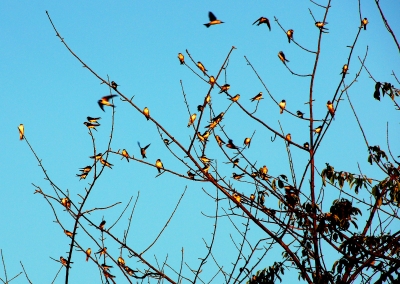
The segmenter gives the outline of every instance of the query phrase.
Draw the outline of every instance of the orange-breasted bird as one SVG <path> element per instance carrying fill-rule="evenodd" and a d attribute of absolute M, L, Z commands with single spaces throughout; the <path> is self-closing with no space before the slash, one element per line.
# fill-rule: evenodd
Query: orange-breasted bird
<path fill-rule="evenodd" d="M 224 144 L 226 143 L 221 139 L 219 135 L 215 135 L 216 140 L 218 144 L 220 147 Z"/>
<path fill-rule="evenodd" d="M 328 101 L 326 107 L 327 105 L 328 110 L 332 117 L 334 117 L 335 113 L 335 108 L 334 110 L 333 103 L 330 101 Z"/>
<path fill-rule="evenodd" d="M 215 82 L 215 80 L 214 76 L 210 76 L 209 79 L 209 84 L 212 86 L 214 86 Z"/>
<path fill-rule="evenodd" d="M 118 85 L 119 86 L 115 81 L 111 81 L 111 87 L 115 90 L 117 90 Z"/>
<path fill-rule="evenodd" d="M 315 21 L 315 26 L 317 27 L 324 32 L 324 30 L 328 30 L 328 29 L 324 27 L 327 23 L 328 25 L 328 22 L 323 22 L 317 21 L 316 23 Z"/>
<path fill-rule="evenodd" d="M 206 71 L 208 71 L 200 61 L 198 61 L 197 65 L 199 69 L 203 72 L 204 76 L 206 73 Z"/>
<path fill-rule="evenodd" d="M 149 110 L 146 106 L 143 110 L 143 112 L 144 116 L 148 119 L 146 120 L 149 120 L 150 114 Z"/>
<path fill-rule="evenodd" d="M 365 31 L 367 28 L 368 20 L 369 19 L 365 18 L 361 21 L 361 25 L 364 29 Z"/>
<path fill-rule="evenodd" d="M 102 118 L 100 117 L 92 117 L 88 116 L 87 119 L 88 122 L 93 123 L 98 123 L 96 122 Z"/>
<path fill-rule="evenodd" d="M 279 103 L 280 110 L 280 114 L 282 114 L 286 106 L 286 102 L 287 101 L 283 100 Z"/>
<path fill-rule="evenodd" d="M 108 265 L 104 263 L 100 266 L 102 266 L 103 270 L 110 270 L 108 269 L 113 268 L 113 266 Z"/>
<path fill-rule="evenodd" d="M 239 147 L 238 147 L 234 144 L 232 139 L 229 139 L 227 145 L 226 143 L 226 147 L 230 148 L 231 149 L 239 149 Z"/>
<path fill-rule="evenodd" d="M 161 173 L 161 169 L 163 169 L 163 165 L 160 159 L 157 159 L 156 164 L 155 163 L 157 170 L 158 168 L 158 172 Z"/>
<path fill-rule="evenodd" d="M 261 17 L 255 21 L 252 25 L 256 24 L 258 22 L 257 26 L 258 26 L 264 23 L 268 26 L 268 27 L 271 32 L 271 28 L 269 19 L 264 17 Z"/>
<path fill-rule="evenodd" d="M 99 226 L 100 231 L 101 230 L 104 230 L 104 228 L 106 221 L 104 220 L 102 220 Z"/>
<path fill-rule="evenodd" d="M 86 178 L 88 174 L 88 173 L 83 172 L 80 174 L 76 174 L 77 177 L 80 177 L 80 181 L 82 179 L 86 179 Z"/>
<path fill-rule="evenodd" d="M 100 160 L 101 164 L 102 164 L 107 167 L 112 168 L 113 164 L 109 163 L 109 162 L 102 158 Z"/>
<path fill-rule="evenodd" d="M 22 124 L 20 124 L 18 128 L 19 130 L 19 139 L 22 140 L 24 139 L 24 125 Z"/>
<path fill-rule="evenodd" d="M 106 254 L 107 248 L 108 247 L 103 247 L 105 248 L 102 248 L 97 252 L 94 254 L 99 254 L 100 256 L 104 254 Z"/>
<path fill-rule="evenodd" d="M 195 120 L 197 115 L 195 114 L 197 113 L 195 113 L 191 115 L 189 119 L 189 121 L 187 127 L 189 127 L 193 124 Z"/>
<path fill-rule="evenodd" d="M 223 22 L 222 21 L 217 19 L 215 15 L 210 11 L 208 15 L 209 17 L 210 22 L 203 25 L 205 25 L 208 29 L 211 25 L 215 25 L 225 23 Z"/>
<path fill-rule="evenodd" d="M 256 195 L 252 194 L 250 196 L 250 201 L 253 202 L 254 202 L 255 198 L 255 196 Z"/>
<path fill-rule="evenodd" d="M 60 262 L 61 262 L 63 266 L 67 266 L 67 259 L 66 259 L 61 256 L 60 257 Z M 72 263 L 74 262 L 69 262 Z"/>
<path fill-rule="evenodd" d="M 285 54 L 281 51 L 279 51 L 278 56 L 281 61 L 285 64 L 285 62 L 290 62 L 290 61 L 286 59 Z"/>
<path fill-rule="evenodd" d="M 221 88 L 219 92 L 219 94 L 220 94 L 229 90 L 230 86 L 229 84 L 224 84 Z"/>
<path fill-rule="evenodd" d="M 252 139 L 248 137 L 244 139 L 244 145 L 249 147 L 248 148 L 250 147 L 251 140 Z"/>
<path fill-rule="evenodd" d="M 348 65 L 346 64 L 344 64 L 342 68 L 342 72 L 339 74 L 343 74 L 345 76 L 347 73 L 348 69 Z"/>
<path fill-rule="evenodd" d="M 65 229 L 64 228 L 64 232 L 67 236 L 72 237 L 73 235 L 73 233 Z"/>
<path fill-rule="evenodd" d="M 315 134 L 320 133 L 322 129 L 322 125 L 319 126 L 313 130 L 315 133 Z"/>
<path fill-rule="evenodd" d="M 258 101 L 262 99 L 262 92 L 259 92 L 257 95 L 250 99 L 252 102 L 257 100 Z"/>
<path fill-rule="evenodd" d="M 234 102 L 237 102 L 239 100 L 240 96 L 240 94 L 238 94 L 233 97 L 232 97 L 228 99 Z"/>
<path fill-rule="evenodd" d="M 121 155 L 126 158 L 129 163 L 129 155 L 126 149 L 123 149 Z"/>
<path fill-rule="evenodd" d="M 99 153 L 94 156 L 91 156 L 88 158 L 95 159 L 96 161 L 101 159 L 102 155 L 102 153 Z"/>
<path fill-rule="evenodd" d="M 183 65 L 185 63 L 184 59 L 184 55 L 181 53 L 178 54 L 178 58 L 179 60 L 181 65 Z"/>
<path fill-rule="evenodd" d="M 125 262 L 123 258 L 120 256 L 117 261 L 118 261 L 118 265 L 121 266 L 125 266 Z"/>
<path fill-rule="evenodd" d="M 287 141 L 291 141 L 291 135 L 289 132 L 285 137 L 285 138 Z"/>
<path fill-rule="evenodd" d="M 142 155 L 142 159 L 147 158 L 146 156 L 146 152 L 147 148 L 151 145 L 151 143 L 146 146 L 142 148 L 140 145 L 140 142 L 139 141 L 137 142 L 140 149 L 141 155 Z"/>
<path fill-rule="evenodd" d="M 84 173 L 89 173 L 92 167 L 93 166 L 91 166 L 90 165 L 85 167 L 83 168 L 78 169 Z"/>
<path fill-rule="evenodd" d="M 109 100 L 117 96 L 116 94 L 112 94 L 112 95 L 102 97 L 100 100 L 98 100 L 99 107 L 104 111 L 104 106 L 116 107 L 114 105 L 109 102 Z"/>
<path fill-rule="evenodd" d="M 203 154 L 200 158 L 201 161 L 205 164 L 207 164 L 211 162 L 213 160 L 208 158 L 204 155 Z"/>
<path fill-rule="evenodd" d="M 86 260 L 87 262 L 90 257 L 91 253 L 91 248 L 88 248 L 85 253 L 86 253 Z"/>
<path fill-rule="evenodd" d="M 106 279 L 107 278 L 115 278 L 115 276 L 111 274 L 104 269 L 103 268 L 103 273 Z"/>
<path fill-rule="evenodd" d="M 61 204 L 68 209 L 71 207 L 71 203 L 68 197 L 63 198 L 61 200 Z"/>
<path fill-rule="evenodd" d="M 288 39 L 289 44 L 292 38 L 293 39 L 294 30 L 293 29 L 290 29 L 286 32 Z"/>
<path fill-rule="evenodd" d="M 232 196 L 239 204 L 241 201 L 241 196 L 239 194 L 235 193 L 233 193 Z"/>
<path fill-rule="evenodd" d="M 92 129 L 97 131 L 96 127 L 101 125 L 97 123 L 98 124 L 88 123 L 90 122 L 85 122 L 82 124 L 87 125 L 85 126 L 89 129 Z"/>

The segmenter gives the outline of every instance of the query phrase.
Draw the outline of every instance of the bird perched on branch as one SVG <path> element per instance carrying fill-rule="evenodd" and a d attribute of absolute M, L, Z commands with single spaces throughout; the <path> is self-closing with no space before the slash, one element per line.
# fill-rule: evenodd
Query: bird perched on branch
<path fill-rule="evenodd" d="M 286 32 L 288 39 L 289 44 L 292 38 L 293 39 L 294 30 L 293 29 L 290 29 Z"/>
<path fill-rule="evenodd" d="M 256 24 L 258 22 L 257 26 L 258 26 L 264 23 L 268 26 L 268 27 L 271 32 L 271 28 L 269 19 L 264 17 L 261 17 L 255 21 L 252 25 Z"/>
<path fill-rule="evenodd" d="M 157 168 L 159 173 L 161 173 L 161 169 L 163 169 L 163 165 L 160 159 L 157 159 L 156 164 L 156 168 Z"/>
<path fill-rule="evenodd" d="M 122 159 L 125 157 L 129 163 L 129 155 L 126 149 L 123 149 L 121 155 L 124 157 Z"/>
<path fill-rule="evenodd" d="M 250 99 L 252 102 L 257 100 L 258 101 L 262 99 L 262 94 L 263 96 L 262 92 L 259 92 L 257 95 Z"/>
<path fill-rule="evenodd" d="M 199 69 L 203 72 L 204 75 L 206 75 L 206 71 L 208 71 L 200 61 L 198 61 L 197 65 Z"/>
<path fill-rule="evenodd" d="M 333 106 L 333 103 L 330 101 L 328 101 L 326 107 L 327 105 L 328 110 L 332 117 L 333 118 L 335 114 L 335 110 Z"/>
<path fill-rule="evenodd" d="M 228 84 L 224 84 L 221 88 L 219 94 L 220 94 L 229 90 L 230 89 L 230 85 Z"/>
<path fill-rule="evenodd" d="M 143 113 L 147 120 L 149 120 L 150 116 L 150 113 L 148 108 L 146 106 L 143 110 Z"/>
<path fill-rule="evenodd" d="M 197 116 L 195 112 L 194 114 L 191 115 L 189 119 L 189 121 L 187 127 L 190 127 L 194 122 Z"/>
<path fill-rule="evenodd" d="M 24 138 L 24 125 L 22 124 L 20 124 L 18 128 L 19 130 L 19 136 L 20 140 L 23 140 Z"/>
<path fill-rule="evenodd" d="M 281 51 L 279 51 L 278 56 L 281 61 L 285 64 L 286 62 L 290 62 L 290 61 L 286 59 L 285 54 Z"/>
<path fill-rule="evenodd" d="M 211 25 L 215 25 L 225 23 L 220 20 L 218 20 L 216 16 L 210 11 L 208 15 L 209 17 L 210 22 L 203 25 L 205 25 L 208 29 Z"/>
<path fill-rule="evenodd" d="M 184 59 L 184 55 L 181 53 L 178 54 L 178 58 L 179 60 L 181 65 L 183 65 L 185 63 Z"/>
<path fill-rule="evenodd" d="M 279 103 L 280 110 L 280 114 L 282 114 L 286 106 L 286 102 L 287 101 L 283 100 Z"/>
<path fill-rule="evenodd" d="M 365 31 L 367 28 L 368 20 L 369 19 L 366 18 L 362 19 L 361 24 L 361 25 L 364 29 Z"/>

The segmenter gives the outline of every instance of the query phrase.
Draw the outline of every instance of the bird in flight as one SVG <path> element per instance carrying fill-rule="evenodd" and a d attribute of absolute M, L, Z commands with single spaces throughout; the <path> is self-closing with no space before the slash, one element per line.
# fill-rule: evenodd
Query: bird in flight
<path fill-rule="evenodd" d="M 114 105 L 109 102 L 109 100 L 117 96 L 118 95 L 113 94 L 111 95 L 102 97 L 98 102 L 100 108 L 104 111 L 104 106 L 108 106 L 115 107 Z"/>
<path fill-rule="evenodd" d="M 220 20 L 218 20 L 216 16 L 211 12 L 208 13 L 210 22 L 205 24 L 204 25 L 208 28 L 212 25 L 220 24 L 225 23 Z"/>
<path fill-rule="evenodd" d="M 257 26 L 258 26 L 264 23 L 267 24 L 268 27 L 271 32 L 271 28 L 269 19 L 264 17 L 260 17 L 260 18 L 256 20 L 253 24 L 253 25 L 257 23 L 258 22 Z"/>

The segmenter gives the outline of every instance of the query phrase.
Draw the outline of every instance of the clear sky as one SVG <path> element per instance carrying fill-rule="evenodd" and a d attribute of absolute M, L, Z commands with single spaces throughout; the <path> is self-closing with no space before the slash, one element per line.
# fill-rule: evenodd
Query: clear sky
<path fill-rule="evenodd" d="M 230 58 L 226 80 L 231 86 L 231 94 L 240 94 L 243 105 L 253 111 L 254 106 L 249 99 L 261 91 L 265 94 L 256 115 L 279 132 L 279 120 L 286 134 L 290 132 L 294 141 L 303 144 L 309 138 L 308 123 L 287 114 L 279 115 L 279 107 L 266 95 L 266 91 L 244 58 L 249 59 L 277 101 L 286 100 L 288 110 L 308 112 L 309 78 L 293 77 L 276 56 L 281 49 L 290 61 L 287 65 L 298 74 L 311 74 L 315 56 L 288 42 L 285 34 L 274 20 L 275 16 L 285 29 L 294 28 L 294 39 L 307 49 L 316 50 L 318 31 L 309 12 L 309 7 L 317 20 L 322 20 L 324 10 L 308 1 L 244 1 L 21 1 L 0 1 L 0 78 L 3 101 L 0 114 L 2 125 L 0 212 L 1 222 L 0 247 L 3 251 L 9 277 L 21 271 L 20 260 L 34 283 L 50 283 L 61 265 L 50 258 L 66 257 L 69 240 L 57 224 L 50 207 L 40 195 L 34 195 L 34 183 L 49 194 L 54 194 L 26 143 L 18 140 L 18 124 L 24 123 L 27 137 L 54 182 L 76 200 L 90 180 L 80 180 L 75 176 L 80 168 L 90 164 L 93 152 L 91 139 L 83 123 L 87 116 L 101 116 L 101 125 L 94 134 L 98 152 L 106 150 L 111 124 L 111 108 L 102 113 L 96 102 L 110 91 L 71 55 L 56 36 L 45 13 L 49 12 L 56 27 L 74 52 L 101 76 L 117 82 L 121 91 L 141 108 L 148 107 L 152 116 L 186 146 L 194 129 L 186 127 L 188 116 L 180 84 L 182 80 L 191 112 L 203 101 L 209 87 L 186 67 L 179 64 L 177 54 L 187 49 L 196 61 L 201 61 L 212 74 L 216 75 L 231 47 L 236 46 Z M 145 249 L 154 239 L 169 217 L 186 186 L 187 190 L 175 216 L 157 244 L 143 256 L 156 266 L 155 254 L 160 265 L 167 256 L 171 266 L 178 270 L 183 246 L 186 264 L 196 270 L 200 259 L 207 253 L 203 239 L 209 244 L 214 220 L 205 216 L 215 215 L 215 203 L 202 189 L 215 196 L 215 190 L 207 184 L 191 182 L 166 173 L 156 178 L 156 169 L 111 155 L 108 160 L 114 165 L 112 170 L 106 169 L 85 208 L 105 207 L 118 202 L 123 203 L 106 211 L 96 211 L 90 216 L 96 224 L 104 217 L 110 224 L 116 220 L 131 197 L 140 194 L 128 242 L 139 252 Z M 333 1 L 327 19 L 329 32 L 323 36 L 320 59 L 314 91 L 315 104 L 314 115 L 321 120 L 326 114 L 326 102 L 331 99 L 341 79 L 340 73 L 359 27 L 358 1 Z M 367 149 L 348 102 L 345 98 L 337 109 L 336 118 L 325 137 L 316 163 L 320 170 L 328 162 L 336 169 L 359 173 L 358 162 L 363 173 L 380 179 L 382 174 L 367 164 Z M 386 30 L 374 2 L 362 0 L 362 17 L 367 17 L 370 22 L 366 31 L 362 31 L 352 56 L 345 82 L 350 83 L 361 67 L 357 56 L 364 57 L 368 46 L 366 65 L 376 80 L 395 84 L 392 70 L 400 77 L 400 58 L 393 39 Z M 386 96 L 379 102 L 373 99 L 374 82 L 363 69 L 357 81 L 348 91 L 371 146 L 379 144 L 386 151 L 386 122 L 388 122 L 391 151 L 399 156 L 400 125 L 394 105 Z M 150 164 L 160 158 L 166 168 L 185 174 L 187 170 L 165 147 L 154 125 L 117 97 L 114 138 L 111 147 L 114 151 L 125 147 L 132 156 L 140 157 L 137 141 L 144 145 L 151 143 L 147 156 Z M 247 156 L 252 160 L 268 166 L 271 175 L 290 174 L 285 147 L 282 141 L 271 142 L 272 134 L 252 121 L 233 105 L 224 119 L 225 129 L 237 145 L 257 130 Z M 229 272 L 236 253 L 228 232 L 237 237 L 237 232 L 227 218 L 221 218 L 218 226 L 215 255 Z M 85 262 L 83 253 L 74 251 L 70 283 L 88 283 L 99 274 L 94 264 Z M 381 1 L 382 8 L 392 29 L 400 37 L 399 1 Z M 232 168 L 213 142 L 206 155 L 217 160 L 222 173 L 228 177 L 232 176 Z M 309 155 L 292 146 L 296 174 L 300 175 Z M 213 90 L 213 106 L 216 111 L 225 111 L 229 104 L 225 96 Z M 129 216 L 125 214 L 113 231 L 121 240 Z M 209 279 L 218 271 L 210 258 L 203 272 L 204 279 Z M 213 12 L 224 24 L 206 28 L 209 10 Z M 239 192 L 249 194 L 255 189 L 243 183 L 232 181 Z M 269 17 L 272 27 L 251 25 L 260 16 Z M 59 216 L 65 226 L 72 230 L 72 221 L 65 212 L 59 210 Z M 94 246 L 82 231 L 77 232 L 83 247 Z M 281 259 L 278 252 L 276 259 L 266 258 L 257 268 L 262 269 Z M 119 256 L 119 248 L 107 240 L 113 255 Z M 221 202 L 220 214 L 232 207 L 225 201 Z M 132 268 L 143 266 L 123 255 Z M 119 283 L 125 277 L 114 268 Z M 252 239 L 262 238 L 254 227 Z M 25 278 L 21 276 L 13 283 L 25 283 Z M 63 270 L 56 283 L 61 283 L 64 278 Z M 225 84 L 225 77 L 221 76 L 218 84 Z M 245 221 L 237 217 L 236 221 L 239 225 Z M 186 61 L 197 70 L 186 55 Z M 180 157 L 183 153 L 173 148 Z"/>

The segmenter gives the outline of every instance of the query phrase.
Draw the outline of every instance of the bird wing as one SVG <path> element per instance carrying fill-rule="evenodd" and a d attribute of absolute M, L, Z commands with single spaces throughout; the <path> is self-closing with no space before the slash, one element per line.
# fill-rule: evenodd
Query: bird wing
<path fill-rule="evenodd" d="M 214 21 L 218 19 L 216 17 L 210 10 L 209 15 L 209 17 L 210 21 Z"/>
<path fill-rule="evenodd" d="M 151 143 L 149 144 L 148 145 L 144 147 L 144 151 L 145 150 L 151 145 Z"/>
<path fill-rule="evenodd" d="M 252 25 L 253 25 L 259 21 L 260 21 L 261 17 L 255 21 Z"/>
<path fill-rule="evenodd" d="M 105 111 L 102 103 L 101 104 L 101 100 L 99 100 L 98 103 L 99 107 L 104 111 Z"/>

